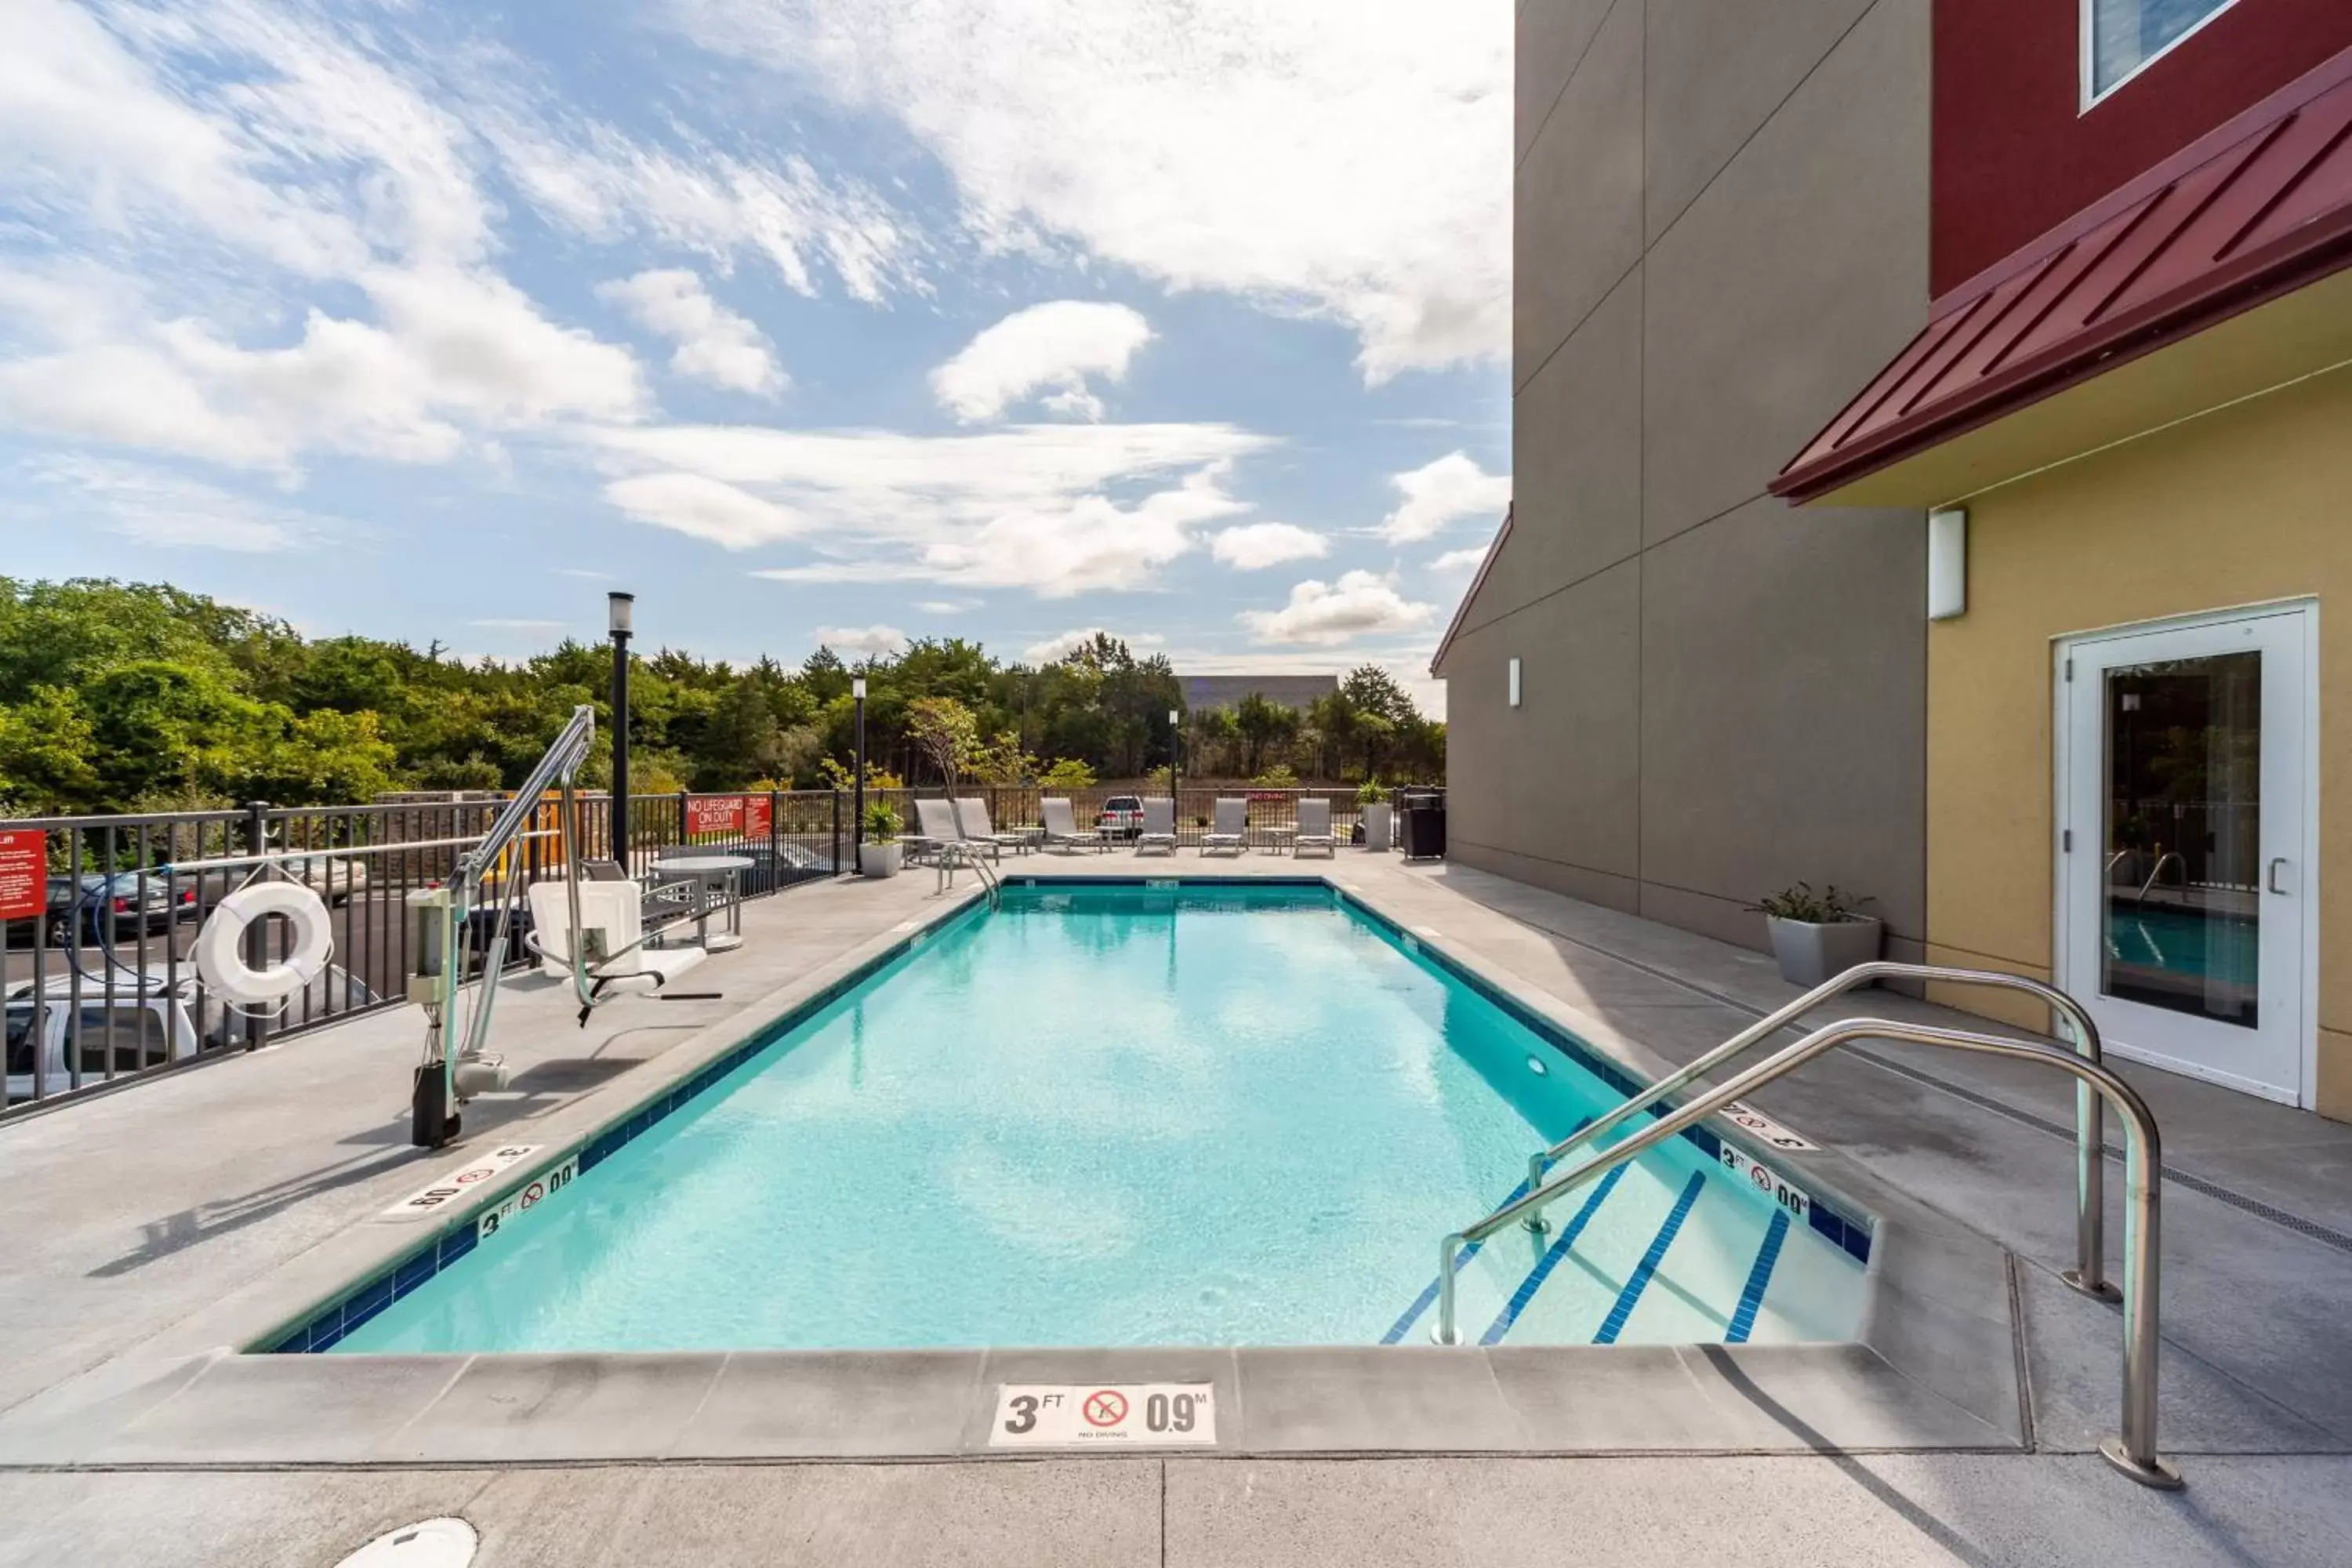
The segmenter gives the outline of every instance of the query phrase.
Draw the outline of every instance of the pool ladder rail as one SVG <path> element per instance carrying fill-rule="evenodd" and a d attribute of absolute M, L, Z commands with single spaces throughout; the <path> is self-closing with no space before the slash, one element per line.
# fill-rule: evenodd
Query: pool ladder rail
<path fill-rule="evenodd" d="M 1001 909 L 1002 879 L 986 863 L 980 855 L 963 844 L 950 842 L 940 845 L 937 853 L 938 891 L 944 892 L 951 889 L 954 871 L 960 867 L 968 867 L 975 872 L 985 891 L 990 910 Z"/>
<path fill-rule="evenodd" d="M 2123 1389 L 2119 1435 L 2102 1441 L 2101 1452 L 2116 1468 L 2147 1486 L 2169 1489 L 2182 1485 L 2179 1471 L 2159 1457 L 2157 1447 L 2161 1157 L 2159 1134 L 2152 1114 L 2136 1090 L 2103 1065 L 2097 1026 L 2076 1000 L 2053 987 L 2014 974 L 1877 961 L 1853 967 L 1794 1000 L 1532 1158 L 1523 1194 L 1440 1242 L 1437 1319 L 1431 1334 L 1440 1344 L 1460 1344 L 1455 1300 L 1458 1254 L 1516 1221 L 1541 1232 L 1542 1209 L 1838 1046 L 1873 1037 L 2041 1062 L 2077 1079 L 2077 1267 L 2061 1277 L 2081 1293 L 2124 1304 Z M 2074 1050 L 1970 1031 L 1875 1018 L 1847 1019 L 1823 1026 L 1607 1150 L 1592 1152 L 1562 1175 L 1547 1179 L 1554 1163 L 1749 1050 L 1822 1002 L 1865 984 L 1890 977 L 2019 990 L 2048 1003 L 2074 1037 Z M 2104 1277 L 2102 1100 L 2114 1106 L 2126 1126 L 2126 1211 L 2125 1281 L 2119 1293 Z"/>

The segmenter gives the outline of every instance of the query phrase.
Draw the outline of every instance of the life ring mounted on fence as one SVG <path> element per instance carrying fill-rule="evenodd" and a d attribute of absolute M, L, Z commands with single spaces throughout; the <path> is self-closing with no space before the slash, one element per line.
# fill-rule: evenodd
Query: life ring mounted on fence
<path fill-rule="evenodd" d="M 226 895 L 214 909 L 197 937 L 193 955 L 200 976 L 210 990 L 226 1002 L 248 1006 L 273 1005 L 305 988 L 326 969 L 333 952 L 332 924 L 325 903 L 309 888 L 290 881 L 250 883 Z M 273 913 L 288 920 L 293 932 L 289 951 L 280 961 L 257 970 L 245 962 L 242 941 L 249 926 Z"/>

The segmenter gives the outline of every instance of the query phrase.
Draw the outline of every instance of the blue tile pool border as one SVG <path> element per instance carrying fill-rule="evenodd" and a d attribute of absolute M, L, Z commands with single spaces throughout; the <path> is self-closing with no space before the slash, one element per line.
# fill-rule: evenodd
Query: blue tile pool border
<path fill-rule="evenodd" d="M 1648 1089 L 1647 1083 L 1557 1024 L 1341 887 L 1326 882 L 1336 897 L 1413 957 L 1442 971 L 1473 991 L 1624 1097 L 1630 1098 Z M 1728 1142 L 1748 1158 L 1800 1189 L 1809 1199 L 1805 1219 L 1813 1231 L 1864 1265 L 1870 1261 L 1874 1226 L 1862 1212 L 1820 1194 L 1817 1180 L 1790 1171 L 1767 1149 L 1726 1138 L 1704 1122 L 1685 1129 L 1681 1134 L 1715 1163 L 1721 1164 L 1723 1146 Z M 1681 1108 L 1671 1097 L 1649 1109 L 1653 1119 L 1663 1119 Z"/>
<path fill-rule="evenodd" d="M 977 900 L 932 924 L 908 933 L 794 1005 L 677 1084 L 622 1113 L 593 1134 L 519 1171 L 501 1192 L 576 1159 L 582 1175 L 719 1083 L 790 1033 L 924 944 L 981 917 L 989 906 Z M 1339 885 L 1322 877 L 1215 876 L 1057 878 L 1014 874 L 1003 878 L 1004 889 L 1065 891 L 1112 888 L 1320 890 L 1410 955 L 1444 972 L 1622 1095 L 1630 1097 L 1648 1086 L 1609 1058 Z M 311 1353 L 324 1351 L 474 1250 L 478 1239 L 478 1208 L 445 1222 L 442 1229 L 345 1290 L 325 1306 L 250 1347 L 255 1353 Z M 1813 1184 L 1790 1173 L 1765 1152 L 1739 1144 L 1750 1159 L 1804 1190 L 1810 1198 L 1807 1217 L 1812 1229 L 1864 1264 L 1869 1260 L 1873 1230 L 1867 1220 L 1818 1195 Z M 1703 1124 L 1681 1133 L 1717 1164 L 1725 1140 Z M 1675 1107 L 1664 1103 L 1652 1109 L 1653 1117 L 1667 1116 Z"/>
<path fill-rule="evenodd" d="M 751 1032 L 746 1037 L 677 1084 L 628 1110 L 592 1135 L 513 1173 L 517 1180 L 501 1185 L 502 1192 L 575 1160 L 583 1175 L 659 1122 L 715 1087 L 754 1057 L 919 947 L 980 916 L 987 905 L 975 901 L 929 926 L 909 932 Z M 324 1351 L 471 1251 L 478 1242 L 479 1207 L 447 1220 L 440 1230 L 341 1293 L 326 1306 L 251 1347 L 255 1353 L 306 1353 Z"/>

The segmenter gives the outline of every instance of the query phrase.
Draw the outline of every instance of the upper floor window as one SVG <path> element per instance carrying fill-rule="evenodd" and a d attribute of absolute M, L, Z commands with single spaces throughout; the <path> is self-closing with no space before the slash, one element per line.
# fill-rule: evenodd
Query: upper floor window
<path fill-rule="evenodd" d="M 2231 5 L 2235 0 L 2083 0 L 2084 31 L 2083 49 L 2084 100 L 2087 108 Z"/>

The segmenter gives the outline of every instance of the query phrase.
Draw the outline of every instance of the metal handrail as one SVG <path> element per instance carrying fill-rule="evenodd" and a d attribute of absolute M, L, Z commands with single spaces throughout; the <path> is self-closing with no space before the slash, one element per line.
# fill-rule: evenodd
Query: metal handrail
<path fill-rule="evenodd" d="M 1461 1342 L 1455 1321 L 1456 1259 L 1461 1247 L 1490 1236 L 1538 1206 L 1645 1152 L 1744 1096 L 1838 1046 L 1867 1037 L 1942 1047 L 2042 1063 L 2071 1074 L 2114 1106 L 2126 1125 L 2126 1215 L 2125 1246 L 2123 1383 L 2118 1436 L 2102 1441 L 2101 1452 L 2113 1465 L 2143 1484 L 2168 1489 L 2181 1485 L 2179 1474 L 2157 1452 L 2161 1157 L 2158 1130 L 2145 1102 L 2128 1084 L 2104 1067 L 2053 1046 L 1930 1026 L 1862 1017 L 1826 1025 L 1610 1149 L 1593 1153 L 1562 1177 L 1496 1210 L 1475 1224 L 1440 1241 L 1438 1317 L 1432 1335 L 1443 1345 Z"/>
<path fill-rule="evenodd" d="M 2147 881 L 2142 885 L 2136 900 L 2136 905 L 2144 905 L 2168 861 L 2179 861 L 2185 883 L 2188 875 L 2185 857 L 2179 851 L 2167 851 L 2159 854 Z"/>
<path fill-rule="evenodd" d="M 2095 1067 L 2104 1059 L 2100 1033 L 2087 1011 L 2066 993 L 2029 978 L 2010 973 L 1887 961 L 1873 961 L 1851 967 L 1764 1017 L 1529 1159 L 1526 1191 L 1532 1196 L 1542 1190 L 1545 1173 L 1572 1149 L 1593 1142 L 1632 1118 L 1751 1049 L 1816 1006 L 1842 994 L 1881 979 L 1906 979 L 2016 990 L 2036 996 L 2058 1013 L 2074 1034 L 2076 1054 Z M 2117 1300 L 2119 1292 L 2104 1279 L 2104 1133 L 2099 1099 L 2087 1085 L 2078 1085 L 2076 1111 L 2077 1267 L 2062 1274 L 2063 1280 L 2083 1293 L 2103 1300 Z M 1547 1227 L 1538 1201 L 1525 1220 L 1526 1228 L 1541 1235 Z"/>

